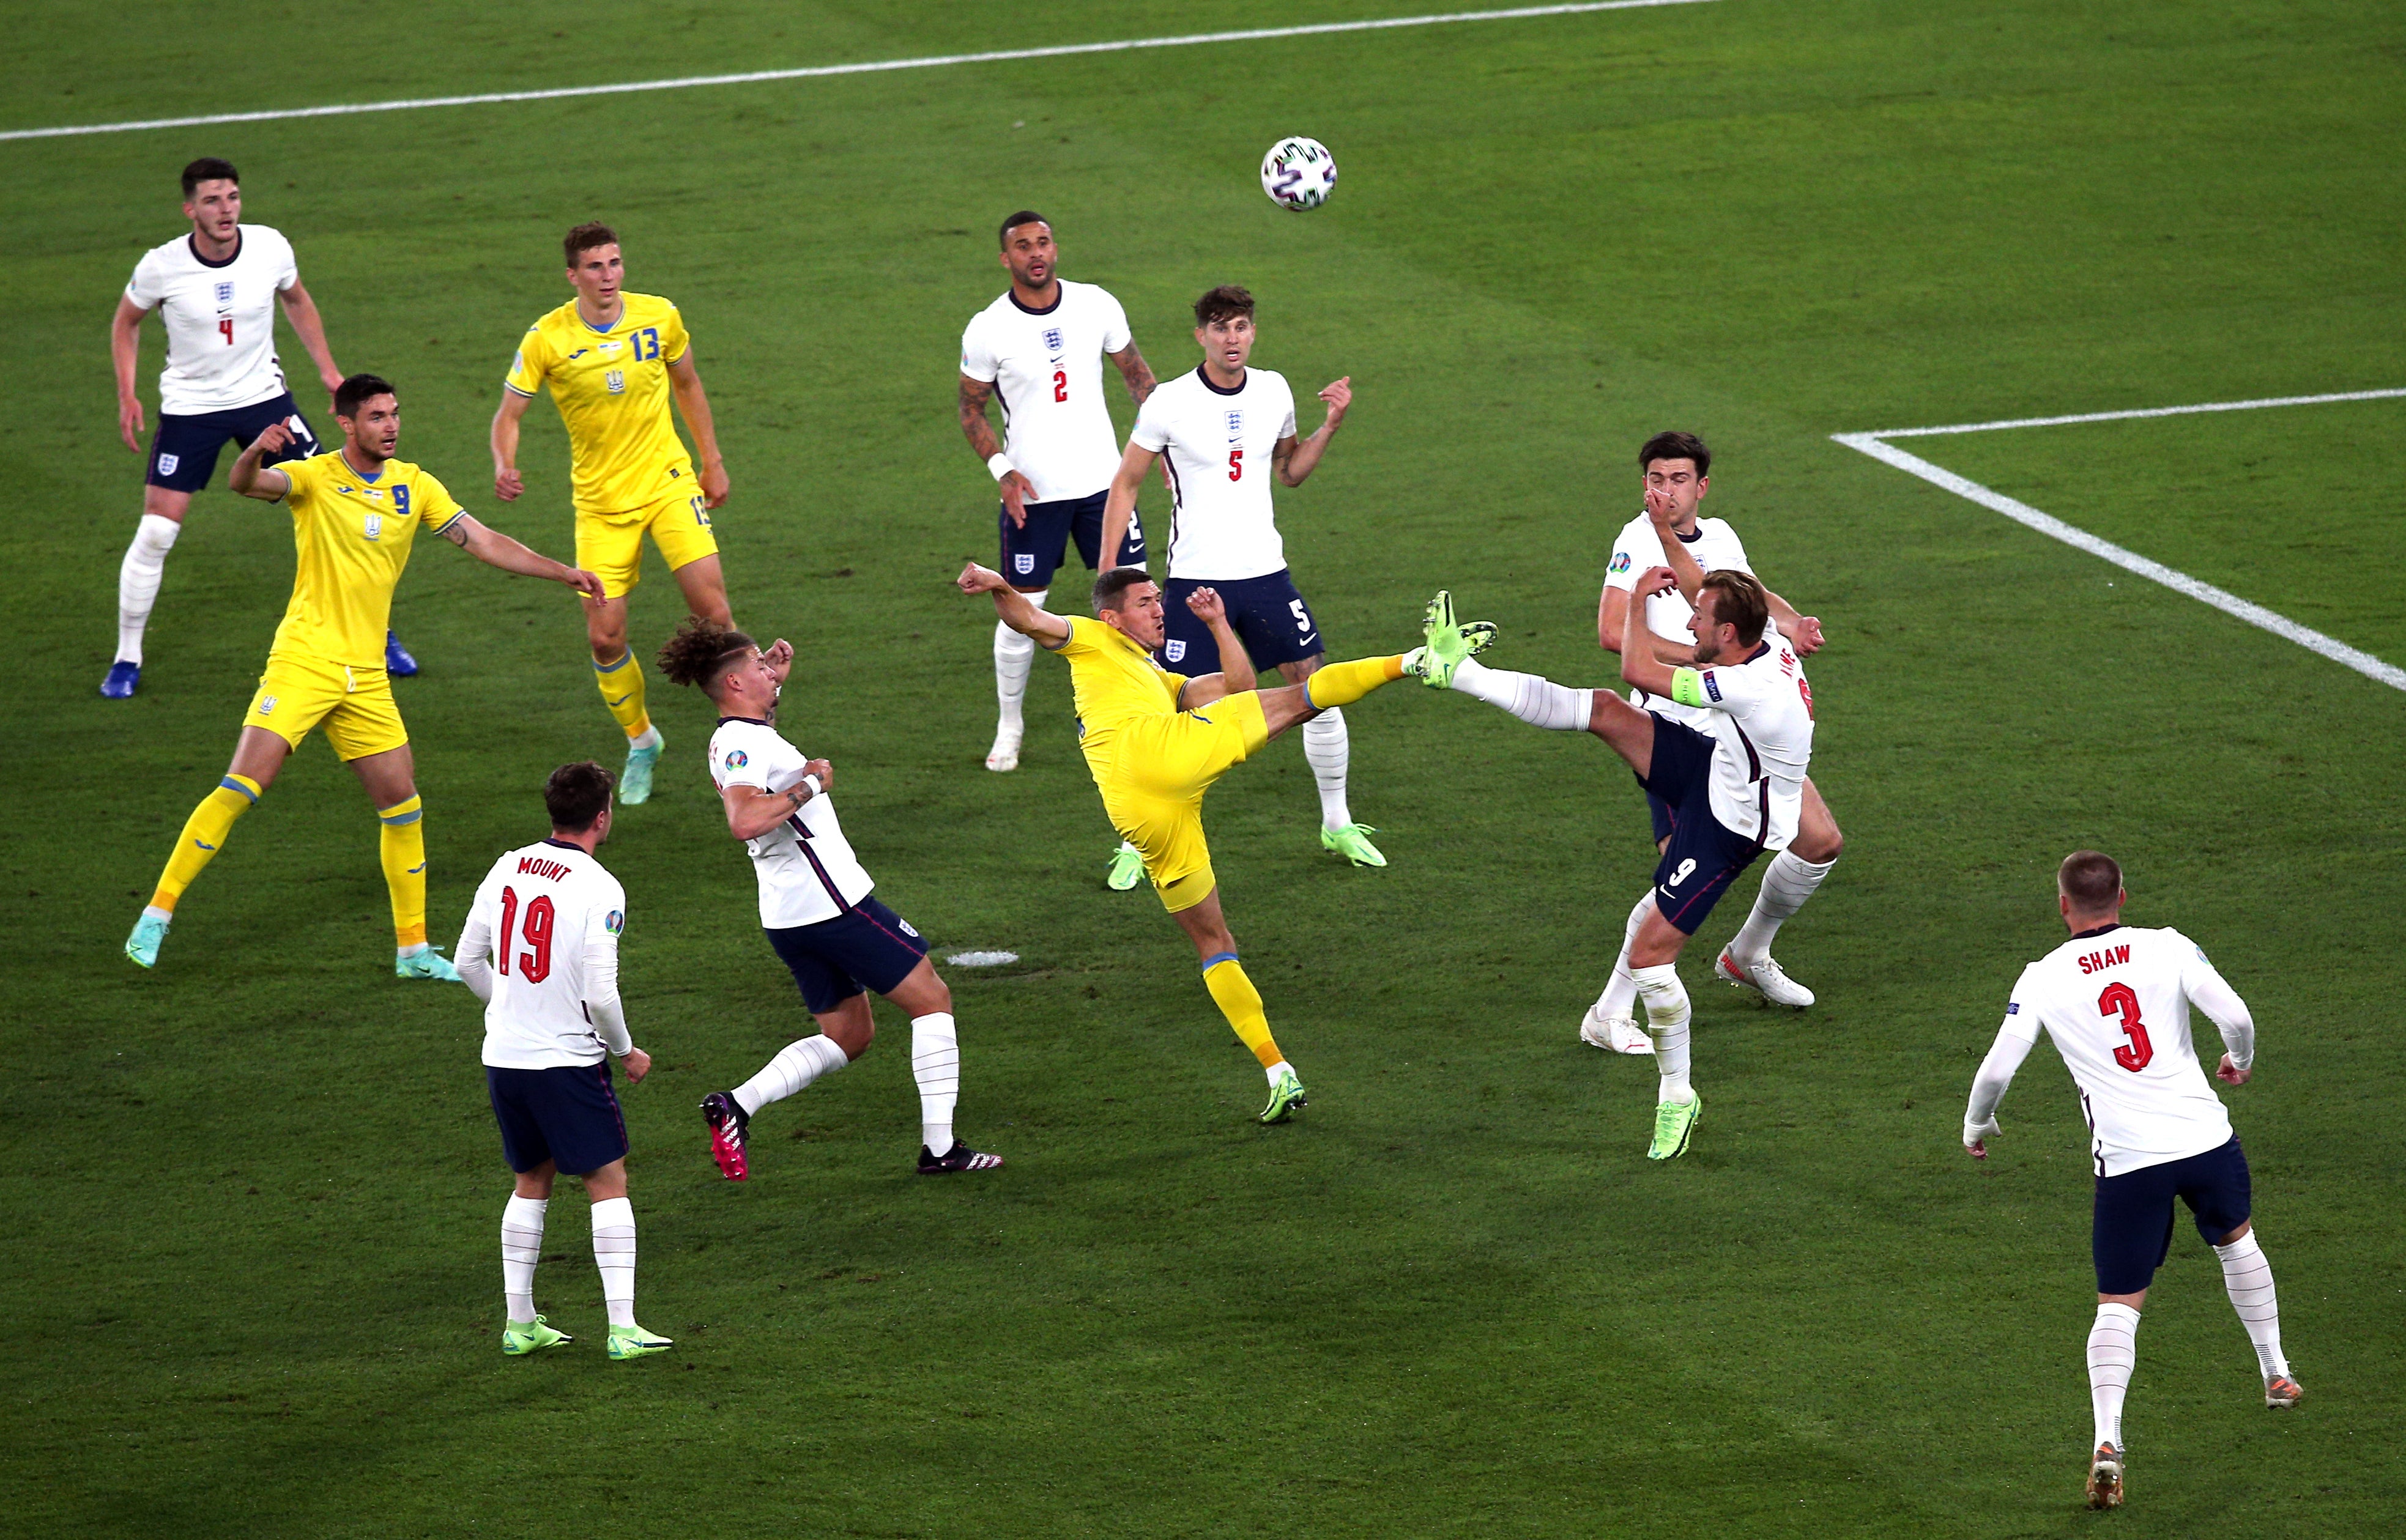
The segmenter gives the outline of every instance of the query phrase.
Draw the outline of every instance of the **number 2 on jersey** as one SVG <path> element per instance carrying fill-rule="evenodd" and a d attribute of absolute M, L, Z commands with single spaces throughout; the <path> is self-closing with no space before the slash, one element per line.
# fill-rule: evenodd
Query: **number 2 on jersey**
<path fill-rule="evenodd" d="M 2147 1029 L 2141 1018 L 2141 1006 L 2136 994 L 2129 984 L 2117 982 L 2107 986 L 2098 998 L 2101 1016 L 2120 1015 L 2123 1032 L 2130 1041 L 2114 1049 L 2113 1057 L 2124 1069 L 2134 1073 L 2142 1070 L 2152 1061 L 2153 1052 Z"/>
<path fill-rule="evenodd" d="M 1066 403 L 1068 399 L 1068 382 L 1066 371 L 1055 370 L 1053 376 L 1054 398 L 1056 403 Z"/>
<path fill-rule="evenodd" d="M 529 950 L 516 958 L 521 977 L 529 983 L 540 983 L 549 975 L 555 908 L 549 895 L 539 895 L 526 904 L 521 933 Z M 502 896 L 502 920 L 496 945 L 498 970 L 505 976 L 512 971 L 513 929 L 518 917 L 519 901 L 514 888 L 506 885 Z"/>

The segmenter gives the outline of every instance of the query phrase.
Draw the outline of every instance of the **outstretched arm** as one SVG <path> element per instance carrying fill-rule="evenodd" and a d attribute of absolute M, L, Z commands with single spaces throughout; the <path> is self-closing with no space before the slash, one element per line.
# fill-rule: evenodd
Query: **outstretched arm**
<path fill-rule="evenodd" d="M 543 556 L 512 538 L 493 530 L 463 512 L 440 530 L 444 537 L 484 562 L 505 572 L 553 580 L 573 588 L 598 604 L 604 597 L 601 582 L 592 572 L 569 567 Z"/>
<path fill-rule="evenodd" d="M 281 451 L 292 442 L 294 436 L 288 425 L 280 421 L 270 424 L 236 459 L 229 474 L 229 488 L 240 495 L 269 502 L 280 501 L 290 491 L 290 478 L 282 471 L 261 464 L 264 456 Z"/>
<path fill-rule="evenodd" d="M 1120 564 L 1121 544 L 1130 522 L 1139 488 L 1159 453 L 1143 447 L 1131 440 L 1125 453 L 1108 493 L 1100 547 L 1101 560 L 1100 570 L 1106 572 Z"/>
<path fill-rule="evenodd" d="M 1273 467 L 1281 483 L 1290 487 L 1299 486 L 1315 469 L 1349 409 L 1352 394 L 1349 375 L 1331 384 L 1317 394 L 1328 407 L 1328 414 L 1320 430 L 1299 443 L 1291 436 L 1280 440 L 1273 451 Z"/>
<path fill-rule="evenodd" d="M 728 500 L 730 483 L 715 433 L 715 420 L 699 374 L 694 348 L 689 344 L 685 354 L 666 365 L 675 403 L 695 441 L 701 459 L 699 478 L 706 508 L 716 509 Z"/>
<path fill-rule="evenodd" d="M 1234 694 L 1248 692 L 1257 687 L 1257 677 L 1248 653 L 1227 620 L 1224 602 L 1212 587 L 1206 587 L 1196 589 L 1187 600 L 1190 610 L 1206 623 L 1213 637 L 1219 655 L 1222 670 L 1217 673 L 1190 678 L 1182 687 L 1177 704 L 1181 711 L 1192 710 Z"/>
<path fill-rule="evenodd" d="M 964 594 L 991 593 L 998 619 L 1008 628 L 1030 637 L 1049 649 L 1056 649 L 1068 642 L 1071 629 L 1067 619 L 1040 609 L 1015 591 L 1000 574 L 969 561 L 955 582 Z"/>
<path fill-rule="evenodd" d="M 1975 1159 L 1987 1158 L 1985 1140 L 2000 1132 L 1994 1114 L 2017 1070 L 2034 1045 L 2034 1040 L 2009 1027 L 2003 1028 L 1975 1076 L 1965 1115 L 1962 1137 L 1966 1151 Z"/>

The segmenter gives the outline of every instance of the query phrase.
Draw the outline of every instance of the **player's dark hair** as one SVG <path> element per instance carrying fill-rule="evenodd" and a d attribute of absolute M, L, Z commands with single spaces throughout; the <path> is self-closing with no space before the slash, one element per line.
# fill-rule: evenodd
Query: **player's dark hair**
<path fill-rule="evenodd" d="M 554 831 L 573 834 L 587 832 L 609 807 L 616 781 L 611 771 L 596 762 L 585 761 L 563 765 L 553 771 L 545 784 L 544 798 Z"/>
<path fill-rule="evenodd" d="M 2112 911 L 2122 889 L 2122 873 L 2117 861 L 2099 851 L 2082 850 L 2066 856 L 2059 870 L 2059 892 L 2070 900 L 2075 913 L 2099 914 Z"/>
<path fill-rule="evenodd" d="M 1705 574 L 1699 586 L 1699 605 L 1706 593 L 1714 596 L 1712 614 L 1714 626 L 1729 624 L 1736 627 L 1740 643 L 1750 647 L 1760 643 L 1768 619 L 1767 593 L 1755 576 L 1734 569 L 1722 569 Z"/>
<path fill-rule="evenodd" d="M 1011 214 L 1004 219 L 998 230 L 998 242 L 1004 248 L 1008 247 L 1011 231 L 1020 226 L 1032 223 L 1043 223 L 1049 227 L 1049 221 L 1041 215 L 1031 210 L 1023 209 Z"/>
<path fill-rule="evenodd" d="M 362 403 L 375 396 L 395 394 L 393 387 L 379 375 L 361 373 L 346 377 L 338 386 L 333 395 L 333 410 L 337 417 L 356 417 Z"/>
<path fill-rule="evenodd" d="M 1143 566 L 1116 566 L 1097 577 L 1093 589 L 1093 606 L 1098 615 L 1107 610 L 1124 609 L 1123 600 L 1127 591 L 1135 586 L 1153 582 L 1150 573 Z"/>
<path fill-rule="evenodd" d="M 601 221 L 587 221 L 576 226 L 567 233 L 563 240 L 565 265 L 573 271 L 578 264 L 578 259 L 583 252 L 601 246 L 619 244 L 619 238 L 614 230 Z"/>
<path fill-rule="evenodd" d="M 1712 457 L 1709 449 L 1698 436 L 1683 431 L 1663 431 L 1650 436 L 1640 449 L 1638 459 L 1642 471 L 1657 460 L 1685 459 L 1692 460 L 1699 479 L 1707 476 Z"/>
<path fill-rule="evenodd" d="M 1250 318 L 1254 315 L 1255 299 L 1244 287 L 1234 285 L 1220 285 L 1207 291 L 1195 303 L 1194 311 L 1198 327 L 1241 316 Z"/>
<path fill-rule="evenodd" d="M 203 157 L 189 163 L 180 174 L 183 196 L 188 200 L 191 198 L 202 182 L 223 179 L 239 184 L 238 172 L 232 162 L 217 157 Z"/>
<path fill-rule="evenodd" d="M 727 670 L 757 652 L 757 644 L 748 634 L 697 616 L 689 616 L 656 655 L 659 670 L 672 684 L 697 685 L 715 699 L 715 685 Z"/>

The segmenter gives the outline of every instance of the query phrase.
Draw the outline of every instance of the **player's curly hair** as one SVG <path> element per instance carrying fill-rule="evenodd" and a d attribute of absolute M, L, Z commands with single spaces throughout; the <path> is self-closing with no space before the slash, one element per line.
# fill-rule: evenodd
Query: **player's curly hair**
<path fill-rule="evenodd" d="M 700 686 L 706 695 L 715 695 L 718 679 L 729 667 L 758 650 L 750 635 L 697 616 L 689 616 L 658 652 L 656 658 L 662 674 L 673 684 Z"/>

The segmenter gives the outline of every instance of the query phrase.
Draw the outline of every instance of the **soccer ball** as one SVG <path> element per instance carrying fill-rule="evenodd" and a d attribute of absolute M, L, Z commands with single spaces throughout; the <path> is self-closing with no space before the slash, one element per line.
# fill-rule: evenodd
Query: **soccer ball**
<path fill-rule="evenodd" d="M 1262 161 L 1261 178 L 1264 191 L 1275 204 L 1291 211 L 1307 211 L 1322 205 L 1332 192 L 1337 174 L 1333 156 L 1323 145 L 1309 137 L 1288 136 L 1272 147 Z"/>

